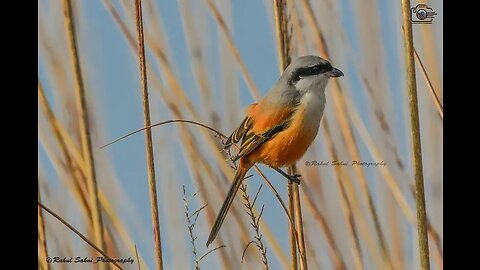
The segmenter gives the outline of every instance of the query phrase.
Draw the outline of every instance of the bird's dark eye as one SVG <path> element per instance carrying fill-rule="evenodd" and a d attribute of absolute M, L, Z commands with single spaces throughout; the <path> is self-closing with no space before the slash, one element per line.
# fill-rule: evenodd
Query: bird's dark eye
<path fill-rule="evenodd" d="M 327 63 L 320 63 L 309 67 L 305 67 L 297 69 L 292 76 L 291 81 L 291 82 L 295 83 L 302 78 L 309 76 L 317 75 L 326 72 L 331 71 L 333 68 L 329 62 L 325 62 Z"/>

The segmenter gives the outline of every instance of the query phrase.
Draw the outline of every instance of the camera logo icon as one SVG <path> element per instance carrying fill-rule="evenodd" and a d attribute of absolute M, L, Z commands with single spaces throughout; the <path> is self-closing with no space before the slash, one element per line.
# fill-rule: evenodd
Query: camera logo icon
<path fill-rule="evenodd" d="M 417 24 L 431 24 L 433 20 L 435 15 L 437 15 L 437 13 L 431 8 L 425 4 L 418 4 L 413 8 L 411 8 L 410 13 L 410 18 L 412 23 Z"/>

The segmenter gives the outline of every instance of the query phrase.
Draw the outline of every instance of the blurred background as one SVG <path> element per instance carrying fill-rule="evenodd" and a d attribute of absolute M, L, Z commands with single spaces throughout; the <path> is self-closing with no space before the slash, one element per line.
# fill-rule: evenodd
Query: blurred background
<path fill-rule="evenodd" d="M 419 269 L 409 114 L 406 81 L 401 1 L 349 0 L 289 0 L 287 11 L 291 34 L 291 58 L 311 54 L 327 58 L 345 74 L 336 88 L 331 82 L 327 89 L 327 106 L 317 138 L 297 167 L 304 180 L 300 187 L 307 256 L 310 269 L 360 269 L 354 260 L 359 253 L 363 269 Z M 152 123 L 175 119 L 193 120 L 211 126 L 228 136 L 244 118 L 244 108 L 269 91 L 280 75 L 273 1 L 143 0 L 143 12 L 150 107 Z M 99 0 L 95 1 L 73 1 L 72 9 L 86 94 L 100 202 L 105 230 L 106 253 L 115 258 L 134 258 L 136 263 L 121 265 L 126 269 L 137 269 L 134 245 L 138 248 L 142 269 L 155 269 L 154 244 L 151 221 L 144 134 L 139 133 L 105 148 L 100 147 L 117 138 L 143 126 L 143 108 L 137 51 L 134 0 Z M 185 213 L 184 186 L 190 214 L 203 206 L 195 225 L 197 259 L 213 248 L 225 244 L 225 248 L 214 251 L 200 261 L 200 269 L 258 269 L 263 267 L 259 250 L 252 245 L 242 254 L 255 234 L 240 192 L 220 232 L 220 236 L 207 251 L 205 245 L 210 229 L 228 190 L 234 171 L 221 149 L 221 139 L 212 132 L 188 124 L 169 124 L 152 129 L 164 265 L 164 269 L 195 269 L 195 261 Z M 84 176 L 70 155 L 81 148 L 72 72 L 64 24 L 63 2 L 59 0 L 38 0 L 38 76 L 45 99 L 39 97 L 38 118 L 38 182 L 42 202 L 91 239 L 92 235 Z M 442 104 L 443 1 L 419 1 L 411 1 L 412 7 L 424 2 L 437 13 L 431 24 L 413 24 L 414 44 L 418 55 L 416 62 L 427 213 L 429 221 L 430 256 L 432 269 L 443 269 L 442 239 L 443 233 L 443 118 L 440 114 L 432 90 Z M 290 263 L 288 219 L 278 200 L 267 186 L 263 186 L 253 209 L 258 216 L 263 205 L 260 228 L 270 269 L 287 269 Z M 97 256 L 90 247 L 49 214 L 43 214 L 48 256 Z M 258 166 L 286 202 L 287 198 L 286 180 L 268 167 Z M 264 180 L 252 169 L 253 176 L 246 181 L 251 201 Z M 63 128 L 68 151 L 64 152 L 52 128 L 53 121 Z M 87 264 L 50 264 L 50 269 L 90 269 L 98 266 Z M 385 163 L 377 166 L 350 166 L 353 160 Z M 346 162 L 348 166 L 330 166 L 333 160 Z M 330 162 L 330 165 L 306 166 L 315 162 Z M 379 226 L 375 226 L 372 210 L 378 215 Z M 47 106 L 52 110 L 53 118 L 45 113 Z M 40 268 L 45 258 L 39 253 Z M 360 245 L 355 248 L 355 232 Z"/>

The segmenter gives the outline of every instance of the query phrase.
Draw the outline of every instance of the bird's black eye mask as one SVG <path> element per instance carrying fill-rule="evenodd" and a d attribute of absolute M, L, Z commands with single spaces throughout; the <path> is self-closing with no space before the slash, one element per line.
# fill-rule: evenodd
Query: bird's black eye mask
<path fill-rule="evenodd" d="M 324 63 L 320 63 L 309 67 L 300 68 L 294 71 L 294 73 L 291 79 L 291 82 L 294 83 L 301 79 L 302 78 L 309 76 L 317 75 L 323 73 L 330 71 L 334 70 L 333 69 L 332 65 L 328 62 Z"/>

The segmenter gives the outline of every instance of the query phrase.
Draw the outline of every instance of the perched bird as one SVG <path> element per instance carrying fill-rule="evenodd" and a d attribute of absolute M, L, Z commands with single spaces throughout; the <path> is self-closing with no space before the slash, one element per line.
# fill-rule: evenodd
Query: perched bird
<path fill-rule="evenodd" d="M 250 168 L 257 163 L 262 163 L 273 168 L 289 179 L 299 183 L 299 175 L 291 176 L 282 171 L 281 167 L 292 165 L 302 157 L 317 135 L 326 102 L 325 89 L 330 78 L 344 76 L 343 72 L 335 68 L 326 60 L 317 56 L 302 56 L 293 61 L 285 70 L 275 85 L 262 100 L 249 106 L 246 117 L 238 127 L 225 142 L 225 149 L 229 149 L 233 143 L 241 142 L 239 153 L 233 158 L 233 162 L 239 159 L 239 165 L 230 189 L 218 215 L 207 242 L 207 247 L 216 237 L 243 179 Z"/>

